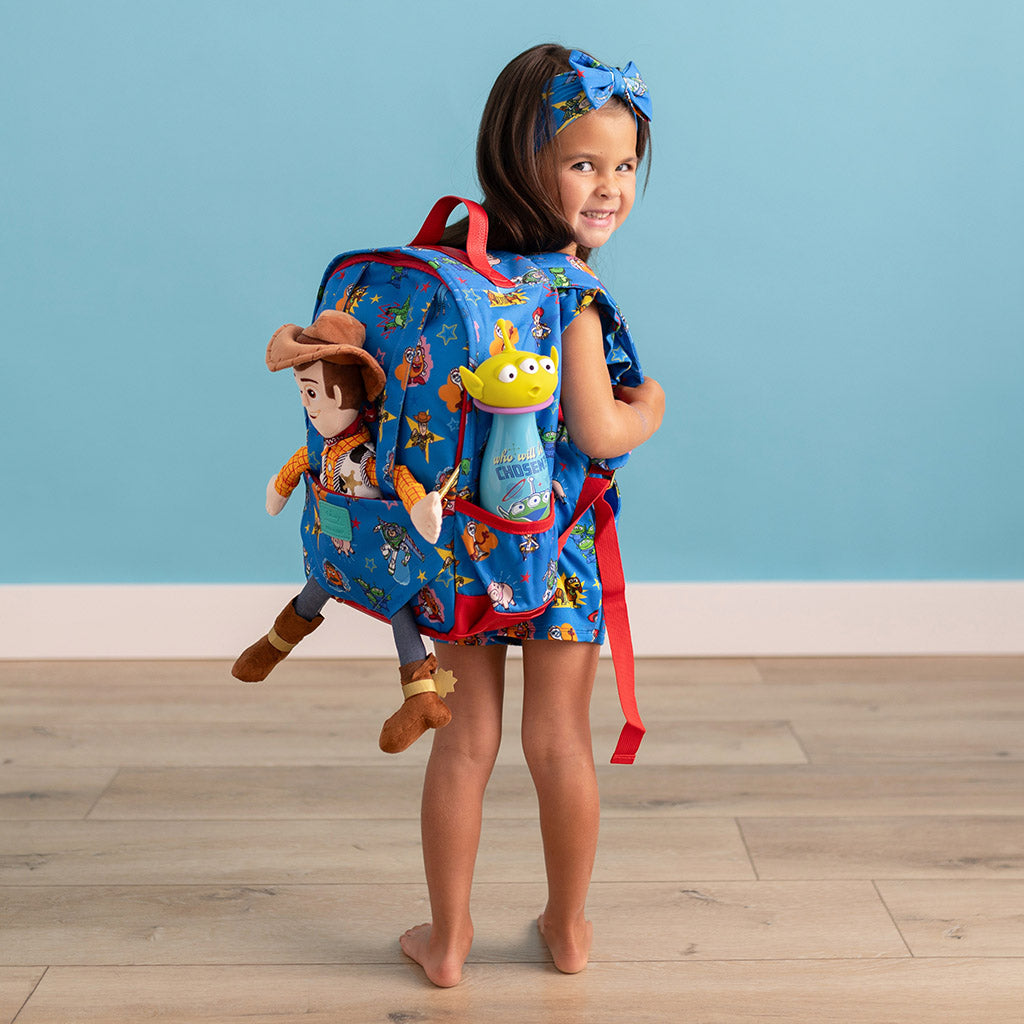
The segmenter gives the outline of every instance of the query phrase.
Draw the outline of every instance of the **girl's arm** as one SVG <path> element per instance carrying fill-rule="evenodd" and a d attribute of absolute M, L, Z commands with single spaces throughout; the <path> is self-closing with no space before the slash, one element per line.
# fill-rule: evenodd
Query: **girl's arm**
<path fill-rule="evenodd" d="M 561 400 L 563 415 L 571 438 L 578 448 L 591 458 L 606 459 L 624 455 L 651 437 L 660 426 L 664 412 L 665 400 L 663 389 L 653 378 L 646 378 L 639 387 L 612 389 L 604 354 L 603 331 L 599 312 L 592 304 L 573 320 L 562 336 L 561 383 Z"/>

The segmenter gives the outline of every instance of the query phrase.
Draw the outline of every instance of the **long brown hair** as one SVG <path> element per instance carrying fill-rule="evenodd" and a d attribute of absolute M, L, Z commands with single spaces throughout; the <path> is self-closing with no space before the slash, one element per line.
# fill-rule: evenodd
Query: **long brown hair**
<path fill-rule="evenodd" d="M 541 100 L 549 82 L 556 75 L 572 70 L 569 64 L 570 50 L 558 44 L 540 44 L 516 56 L 497 77 L 484 108 L 476 148 L 477 175 L 484 196 L 482 204 L 489 217 L 488 248 L 527 254 L 562 250 L 573 241 L 573 233 L 561 210 L 558 185 L 558 157 L 549 107 Z M 465 219 L 447 228 L 442 241 L 445 245 L 465 247 L 468 223 Z M 650 151 L 650 131 L 648 121 L 637 117 L 637 155 L 641 162 Z M 589 259 L 590 249 L 579 246 L 576 254 L 583 260 Z M 550 141 L 537 149 L 538 132 Z"/>

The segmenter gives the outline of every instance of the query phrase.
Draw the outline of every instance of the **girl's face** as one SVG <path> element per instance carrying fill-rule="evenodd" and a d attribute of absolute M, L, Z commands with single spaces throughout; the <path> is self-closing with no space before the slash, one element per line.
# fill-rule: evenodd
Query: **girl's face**
<path fill-rule="evenodd" d="M 557 135 L 560 197 L 564 216 L 572 228 L 575 241 L 564 250 L 574 255 L 577 245 L 593 248 L 603 245 L 628 216 L 634 202 L 638 159 L 636 153 L 636 127 L 632 111 L 618 103 L 609 103 L 576 119 Z"/>

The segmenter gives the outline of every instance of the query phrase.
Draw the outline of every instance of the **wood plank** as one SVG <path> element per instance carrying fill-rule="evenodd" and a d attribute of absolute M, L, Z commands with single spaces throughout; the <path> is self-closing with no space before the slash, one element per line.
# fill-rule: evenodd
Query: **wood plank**
<path fill-rule="evenodd" d="M 912 681 L 931 682 L 946 680 L 958 683 L 970 683 L 994 681 L 1024 681 L 1024 657 L 1017 655 L 1004 656 L 948 656 L 789 658 L 757 658 L 756 665 L 765 682 L 827 682 L 858 683 L 884 681 Z"/>
<path fill-rule="evenodd" d="M 11 1024 L 35 989 L 44 973 L 45 967 L 0 967 L 0 1023 Z"/>
<path fill-rule="evenodd" d="M 421 739 L 410 749 L 391 758 L 376 747 L 381 723 L 373 720 L 304 723 L 288 721 L 266 722 L 136 722 L 128 726 L 114 722 L 81 721 L 40 726 L 0 724 L 0 744 L 11 764 L 21 767 L 174 767 L 247 765 L 255 767 L 290 765 L 371 764 L 392 760 L 399 764 L 424 764 L 429 754 L 429 739 Z M 647 764 L 768 764 L 804 763 L 806 759 L 788 726 L 781 722 L 675 722 L 663 722 L 645 738 L 638 760 Z M 610 759 L 622 722 L 594 727 L 595 756 L 601 764 Z M 499 754 L 499 764 L 522 764 L 523 756 L 514 737 L 508 737 Z"/>
<path fill-rule="evenodd" d="M 786 765 L 806 763 L 807 758 L 787 723 L 779 721 L 696 721 L 679 718 L 654 721 L 648 716 L 650 723 L 636 759 L 637 765 Z M 602 718 L 594 722 L 592 728 L 595 758 L 599 764 L 606 764 L 611 756 L 624 721 L 620 716 L 612 719 Z"/>
<path fill-rule="evenodd" d="M 258 686 L 235 681 L 230 675 L 231 662 L 226 660 L 159 659 L 153 660 L 0 660 L 0 686 L 42 686 L 56 681 L 70 682 L 100 696 L 107 687 L 128 684 L 137 687 L 158 689 L 170 686 L 216 682 L 235 683 L 242 689 Z M 339 677 L 353 680 L 360 685 L 373 685 L 394 678 L 394 661 L 389 658 L 374 659 L 312 660 L 291 659 L 279 664 L 271 678 L 282 683 L 303 680 L 310 684 L 328 686 L 337 683 Z"/>
<path fill-rule="evenodd" d="M 598 766 L 603 815 L 687 816 L 814 817 L 953 815 L 1020 815 L 1024 809 L 1024 762 L 964 762 L 944 764 L 921 762 L 877 762 L 852 764 L 729 766 Z"/>
<path fill-rule="evenodd" d="M 72 682 L 98 694 L 112 686 L 128 684 L 156 688 L 179 685 L 214 684 L 229 681 L 243 687 L 251 684 L 236 683 L 230 675 L 231 661 L 218 659 L 202 660 L 178 659 L 141 660 L 0 660 L 0 686 L 37 686 L 59 681 Z M 352 680 L 362 686 L 385 685 L 395 679 L 395 661 L 390 655 L 374 659 L 317 659 L 291 658 L 277 666 L 269 680 L 263 684 L 333 686 L 341 680 Z M 762 677 L 758 662 L 751 658 L 637 658 L 637 674 L 642 678 L 684 685 L 692 683 L 758 683 Z M 614 671 L 610 658 L 602 658 L 598 671 L 599 684 L 614 681 Z M 514 678 L 519 671 L 514 653 L 509 658 L 509 675 Z"/>
<path fill-rule="evenodd" d="M 654 1024 L 693 1019 L 701 1024 L 751 1024 L 755 1021 L 794 1024 L 947 1024 L 951 1021 L 1020 1024 L 1020 980 L 1024 966 L 1021 960 L 918 960 L 908 959 L 738 962 L 594 963 L 581 975 L 563 976 L 548 964 L 468 965 L 462 985 L 449 991 L 433 988 L 412 962 L 390 965 L 231 966 L 50 968 L 17 1024 L 132 1024 L 153 1018 L 165 1024 L 365 1024 L 370 1021 L 451 1024 L 457 1021 L 499 1024 Z"/>
<path fill-rule="evenodd" d="M 115 771 L 109 768 L 85 769 L 21 768 L 9 765 L 0 766 L 0 820 L 53 819 L 79 819 L 85 817 L 115 776 Z"/>
<path fill-rule="evenodd" d="M 741 818 L 741 828 L 760 879 L 811 878 L 883 878 L 887 879 L 967 877 L 982 878 L 1024 878 L 1024 817 L 919 816 L 915 817 L 811 818 Z"/>
<path fill-rule="evenodd" d="M 996 718 L 974 718 L 967 721 L 915 717 L 906 719 L 886 719 L 872 722 L 853 719 L 809 720 L 799 717 L 792 720 L 792 727 L 812 763 L 824 763 L 890 760 L 917 760 L 937 762 L 990 760 L 999 761 L 1024 760 L 1024 722 L 1019 718 L 1003 716 Z"/>
<path fill-rule="evenodd" d="M 284 829 L 278 821 L 11 822 L 0 835 L 0 885 L 242 885 L 418 883 L 423 877 L 419 824 L 415 819 L 290 821 Z M 755 877 L 740 834 L 733 819 L 670 820 L 616 819 L 604 824 L 594 876 L 596 880 L 670 880 L 678 878 L 751 879 Z M 545 878 L 537 821 L 487 819 L 475 877 L 479 882 L 541 882 Z"/>
<path fill-rule="evenodd" d="M 229 678 L 196 678 L 155 688 L 130 679 L 91 688 L 77 681 L 65 679 L 0 687 L 7 725 L 48 726 L 88 722 L 129 724 L 153 722 L 198 723 L 347 723 L 361 733 L 374 734 L 400 699 L 396 683 L 388 673 L 367 683 L 362 675 L 339 673 L 336 679 L 318 684 L 295 672 L 289 681 L 273 677 L 264 684 L 246 685 Z M 789 720 L 876 724 L 891 719 L 899 721 L 1024 719 L 1020 680 L 996 680 L 968 685 L 954 680 L 775 683 L 681 683 L 639 674 L 637 690 L 641 713 L 654 731 L 665 722 L 683 720 L 744 722 Z M 594 703 L 594 720 L 612 725 L 618 716 L 613 679 L 599 680 Z M 509 689 L 506 720 L 513 729 L 522 704 L 517 681 Z"/>
<path fill-rule="evenodd" d="M 900 762 L 846 765 L 684 766 L 597 766 L 604 817 L 846 816 L 976 814 L 981 815 L 1021 814 L 1024 787 L 1024 763 L 965 762 L 942 765 Z M 421 765 L 382 765 L 124 769 L 118 773 L 89 816 L 94 820 L 390 818 L 418 818 L 423 771 Z M 536 801 L 525 765 L 496 767 L 485 798 L 485 816 L 536 818 Z"/>
<path fill-rule="evenodd" d="M 46 963 L 50 965 L 397 963 L 402 961 L 395 940 L 406 928 L 429 918 L 425 888 L 420 885 L 194 886 L 84 886 L 2 887 L 7 942 L 0 955 L 9 967 Z M 908 953 L 871 883 L 718 881 L 706 883 L 594 883 L 588 908 L 595 925 L 594 961 L 856 957 L 901 957 Z M 548 958 L 534 924 L 546 898 L 546 884 L 479 884 L 474 891 L 474 962 L 546 962 Z"/>
<path fill-rule="evenodd" d="M 953 680 L 893 681 L 774 683 L 742 684 L 730 683 L 689 685 L 684 691 L 675 685 L 650 682 L 640 679 L 636 689 L 641 710 L 654 726 L 662 719 L 691 715 L 702 720 L 730 721 L 745 720 L 855 721 L 875 723 L 886 720 L 931 719 L 967 720 L 1009 718 L 1023 720 L 1022 680 L 997 680 L 967 684 Z"/>
<path fill-rule="evenodd" d="M 191 723 L 136 722 L 127 727 L 119 723 L 86 721 L 42 726 L 0 725 L 0 746 L 9 762 L 17 767 L 220 766 L 257 766 L 378 763 L 389 758 L 376 747 L 381 722 L 364 726 L 351 721 L 317 723 L 275 722 Z M 429 751 L 426 742 L 421 741 L 401 755 L 401 762 L 424 764 Z"/>
<path fill-rule="evenodd" d="M 937 881 L 887 880 L 875 884 L 913 954 L 920 957 L 987 957 L 1024 956 L 1024 881 L 1004 879 L 950 879 Z"/>
<path fill-rule="evenodd" d="M 208 768 L 177 767 L 121 769 L 92 811 L 89 820 L 256 819 L 418 818 L 424 771 L 421 764 L 406 764 L 380 756 L 381 765 L 320 765 L 253 767 L 228 766 Z M 495 798 L 503 817 L 536 815 L 536 802 L 524 788 L 525 768 L 498 770 L 488 793 L 488 804 Z"/>
<path fill-rule="evenodd" d="M 134 1024 L 142 1020 L 171 1024 L 365 1024 L 370 1021 L 452 1024 L 457 1021 L 515 1024 L 654 1024 L 693 1019 L 702 1024 L 751 1024 L 754 1020 L 790 1024 L 948 1024 L 951 1019 L 991 1024 L 1020 1024 L 1020 961 L 884 959 L 880 961 L 779 961 L 770 963 L 592 964 L 583 974 L 566 977 L 547 965 L 469 965 L 463 983 L 456 989 L 435 989 L 411 963 L 391 966 L 52 968 L 16 1024 Z"/>

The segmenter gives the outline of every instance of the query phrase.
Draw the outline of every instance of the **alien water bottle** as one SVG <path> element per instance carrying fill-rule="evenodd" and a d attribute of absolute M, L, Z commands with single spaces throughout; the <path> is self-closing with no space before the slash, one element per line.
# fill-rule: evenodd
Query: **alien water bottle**
<path fill-rule="evenodd" d="M 504 518 L 516 521 L 535 521 L 545 518 L 550 511 L 551 483 L 547 461 L 533 411 L 507 410 L 495 414 L 481 464 L 480 483 L 480 505 Z"/>
<path fill-rule="evenodd" d="M 517 350 L 518 331 L 510 321 L 499 319 L 495 327 L 495 340 L 502 346 L 498 352 L 481 363 L 474 372 L 465 366 L 459 367 L 462 383 L 479 409 L 492 414 L 493 419 L 481 466 L 479 490 L 481 506 L 506 519 L 517 521 L 539 521 L 549 514 L 551 499 L 551 478 L 534 413 L 551 405 L 557 384 L 557 351 L 553 347 L 549 357 Z"/>

